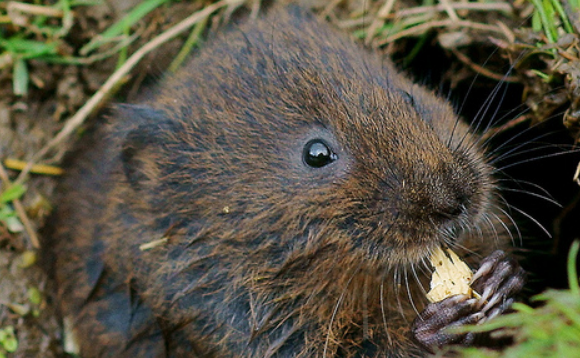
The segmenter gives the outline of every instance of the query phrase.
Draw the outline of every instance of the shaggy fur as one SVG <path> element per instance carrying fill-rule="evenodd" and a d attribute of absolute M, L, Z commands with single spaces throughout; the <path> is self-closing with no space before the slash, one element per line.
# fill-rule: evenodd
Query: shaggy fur
<path fill-rule="evenodd" d="M 53 270 L 62 315 L 73 328 L 82 356 L 195 357 L 406 357 L 425 355 L 409 335 L 409 325 L 425 305 L 423 287 L 430 274 L 424 262 L 434 247 L 450 245 L 474 263 L 505 243 L 505 232 L 494 203 L 494 183 L 477 140 L 443 100 L 399 74 L 387 60 L 368 53 L 300 9 L 273 9 L 266 18 L 233 29 L 203 49 L 182 71 L 163 82 L 151 100 L 139 105 L 119 105 L 109 119 L 110 124 L 96 131 L 72 164 L 70 173 L 60 189 L 61 197 L 54 222 L 55 232 L 48 243 L 54 255 Z M 339 159 L 321 168 L 311 168 L 303 162 L 303 146 L 313 138 L 323 139 Z M 139 246 L 154 243 L 148 250 Z"/>

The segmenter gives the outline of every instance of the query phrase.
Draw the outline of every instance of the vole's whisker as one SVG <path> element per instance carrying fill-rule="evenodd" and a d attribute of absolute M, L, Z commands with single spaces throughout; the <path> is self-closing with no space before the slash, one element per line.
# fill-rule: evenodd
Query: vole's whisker
<path fill-rule="evenodd" d="M 389 329 L 387 316 L 386 311 L 386 306 L 384 296 L 385 295 L 384 290 L 386 289 L 384 283 L 384 277 L 381 281 L 380 288 L 380 302 L 381 312 L 384 330 L 385 335 L 390 346 L 392 343 L 392 341 Z"/>
<path fill-rule="evenodd" d="M 531 158 L 529 158 L 508 164 L 502 166 L 494 170 L 494 172 L 498 172 L 503 171 L 509 168 L 523 164 L 537 161 L 549 158 L 557 157 L 570 154 L 572 153 L 576 153 L 580 152 L 580 148 L 569 150 L 568 151 L 541 155 Z M 534 148 L 527 151 L 521 153 L 517 153 L 517 155 L 527 152 L 531 152 L 540 150 L 548 148 L 555 148 L 551 144 L 550 146 Z M 506 158 L 501 158 L 504 159 Z"/>
<path fill-rule="evenodd" d="M 335 305 L 331 315 L 329 324 L 328 325 L 326 337 L 323 352 L 323 357 L 326 357 L 327 355 L 329 344 L 332 334 L 334 321 L 339 309 L 343 302 L 345 297 L 348 292 L 348 289 L 351 283 L 355 276 L 359 273 L 360 265 L 359 267 L 353 271 L 353 272 L 342 291 Z"/>
<path fill-rule="evenodd" d="M 550 232 L 536 219 L 532 216 L 521 209 L 518 208 L 513 205 L 509 204 L 508 203 L 508 207 L 518 212 L 524 216 L 537 225 L 537 227 L 541 229 L 547 236 L 551 238 L 552 236 Z"/>
<path fill-rule="evenodd" d="M 496 179 L 497 182 L 501 182 L 516 183 L 521 188 L 523 188 L 522 184 L 528 185 L 542 192 L 544 196 L 545 196 L 555 201 L 555 198 L 543 187 L 542 186 L 532 182 L 525 180 L 512 178 L 514 177 L 507 176 L 507 178 L 502 178 Z"/>
<path fill-rule="evenodd" d="M 417 315 L 419 315 L 419 311 L 416 306 L 414 302 L 414 300 L 410 286 L 409 281 L 409 274 L 407 271 L 408 267 L 404 266 L 403 268 L 404 272 L 404 281 L 408 300 L 411 305 L 412 309 L 416 312 Z M 411 263 L 410 267 L 413 268 L 413 266 Z"/>
<path fill-rule="evenodd" d="M 503 191 L 521 193 L 527 195 L 541 199 L 555 205 L 556 206 L 562 208 L 562 205 L 552 198 L 544 195 L 538 194 L 528 190 L 517 189 L 505 187 L 503 187 L 502 190 Z"/>
<path fill-rule="evenodd" d="M 512 246 L 516 246 L 515 238 L 514 237 L 511 230 L 510 229 L 506 223 L 501 219 L 497 213 L 496 213 L 489 214 L 495 218 L 496 223 L 497 222 L 502 226 L 504 230 L 510 238 L 510 240 L 512 244 Z M 523 243 L 523 239 L 520 234 L 519 239 L 520 247 Z M 512 220 L 511 216 L 508 220 Z M 496 239 L 499 240 L 499 237 Z M 491 225 L 493 225 L 492 222 Z M 518 233 L 519 235 L 519 230 Z"/>

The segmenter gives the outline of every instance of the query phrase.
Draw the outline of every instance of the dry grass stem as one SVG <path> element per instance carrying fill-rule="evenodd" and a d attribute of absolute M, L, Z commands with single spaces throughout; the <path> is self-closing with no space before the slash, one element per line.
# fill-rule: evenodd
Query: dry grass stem
<path fill-rule="evenodd" d="M 390 14 L 395 3 L 395 0 L 386 0 L 385 4 L 380 8 L 375 18 L 371 24 L 367 32 L 367 37 L 365 41 L 367 45 L 370 44 L 375 34 L 376 30 L 384 24 L 384 19 Z"/>
<path fill-rule="evenodd" d="M 18 2 L 14 1 L 9 1 L 6 7 L 7 12 L 11 18 L 16 13 L 26 14 L 31 15 L 36 15 L 52 17 L 63 17 L 64 15 L 63 11 L 61 10 L 46 6 L 35 5 L 31 4 Z"/>
<path fill-rule="evenodd" d="M 440 0 L 441 4 L 444 8 L 450 19 L 455 22 L 460 20 L 459 19 L 459 18 L 455 12 L 449 1 L 450 0 Z"/>
<path fill-rule="evenodd" d="M 29 171 L 34 174 L 47 175 L 58 176 L 63 174 L 64 172 L 62 168 L 55 166 L 40 164 L 36 164 L 31 167 Z M 28 164 L 27 162 L 11 158 L 7 158 L 4 162 L 4 166 L 9 169 L 20 171 L 26 168 Z"/>
<path fill-rule="evenodd" d="M 482 11 L 493 11 L 512 12 L 513 8 L 509 3 L 503 2 L 499 2 L 495 3 L 448 3 L 449 8 L 455 11 L 463 10 Z M 430 13 L 447 11 L 447 7 L 442 4 L 437 4 L 439 5 L 416 7 L 400 10 L 392 14 L 383 16 L 386 18 L 395 18 Z"/>
<path fill-rule="evenodd" d="M 94 95 L 76 112 L 74 116 L 68 119 L 61 131 L 54 137 L 40 150 L 34 155 L 29 163 L 22 171 L 18 177 L 16 182 L 22 182 L 34 164 L 47 155 L 50 151 L 58 146 L 74 132 L 77 130 L 102 102 L 110 91 L 116 87 L 118 83 L 124 79 L 135 65 L 147 54 L 188 29 L 198 22 L 214 13 L 216 11 L 225 6 L 232 5 L 240 1 L 223 0 L 206 7 L 190 16 L 153 39 L 136 51 L 119 69 L 115 71 Z"/>
<path fill-rule="evenodd" d="M 526 121 L 531 120 L 531 116 L 527 114 L 520 116 L 511 120 L 503 125 L 499 127 L 491 128 L 484 133 L 481 137 L 481 142 L 485 142 L 497 134 L 508 130 L 517 126 Z"/>
<path fill-rule="evenodd" d="M 475 63 L 467 56 L 460 51 L 458 51 L 455 49 L 451 49 L 454 55 L 462 62 L 468 66 L 474 71 L 486 77 L 491 78 L 499 82 L 519 83 L 520 79 L 514 76 L 510 76 L 503 74 L 499 74 L 485 68 Z"/>
<path fill-rule="evenodd" d="M 380 40 L 377 44 L 378 46 L 382 46 L 399 39 L 406 37 L 418 36 L 434 28 L 448 27 L 465 28 L 489 32 L 492 32 L 503 35 L 503 31 L 496 25 L 489 25 L 465 20 L 455 21 L 448 19 L 447 20 L 431 21 L 413 27 L 399 32 Z"/>
<path fill-rule="evenodd" d="M 325 6 L 324 10 L 320 13 L 320 17 L 324 18 L 330 14 L 334 9 L 342 0 L 332 0 L 330 3 Z"/>

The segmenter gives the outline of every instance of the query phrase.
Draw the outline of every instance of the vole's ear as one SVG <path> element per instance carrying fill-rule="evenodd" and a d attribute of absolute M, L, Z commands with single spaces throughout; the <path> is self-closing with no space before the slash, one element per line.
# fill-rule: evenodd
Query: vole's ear
<path fill-rule="evenodd" d="M 124 132 L 124 138 L 121 138 L 121 155 L 122 168 L 128 182 L 132 188 L 139 191 L 151 189 L 155 190 L 159 184 L 159 180 L 163 175 L 164 157 L 166 161 L 167 150 L 173 140 L 176 128 L 174 123 L 168 119 L 163 111 L 142 106 L 124 105 L 117 108 L 118 114 L 125 122 L 130 124 Z"/>

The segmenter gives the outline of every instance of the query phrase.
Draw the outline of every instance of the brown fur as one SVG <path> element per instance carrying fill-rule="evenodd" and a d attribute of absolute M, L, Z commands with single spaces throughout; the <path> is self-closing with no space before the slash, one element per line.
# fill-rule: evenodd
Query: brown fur
<path fill-rule="evenodd" d="M 425 355 L 409 338 L 409 324 L 424 304 L 421 285 L 429 274 L 423 263 L 435 246 L 452 245 L 474 262 L 505 242 L 496 232 L 502 227 L 494 207 L 493 181 L 476 139 L 443 100 L 399 74 L 388 61 L 370 54 L 298 9 L 274 10 L 268 17 L 232 30 L 208 46 L 179 73 L 163 83 L 152 100 L 139 106 L 120 106 L 111 117 L 109 125 L 93 134 L 91 148 L 78 157 L 63 187 L 50 246 L 55 254 L 54 273 L 62 315 L 72 320 L 83 357 L 104 356 L 295 357 L 404 357 Z M 302 161 L 302 148 L 310 138 L 324 137 L 340 159 L 325 168 L 308 168 Z M 163 239 L 159 245 L 142 251 L 140 245 Z"/>

